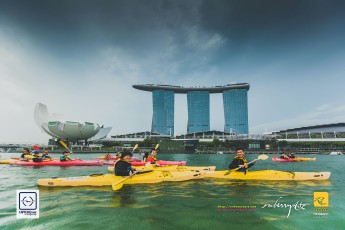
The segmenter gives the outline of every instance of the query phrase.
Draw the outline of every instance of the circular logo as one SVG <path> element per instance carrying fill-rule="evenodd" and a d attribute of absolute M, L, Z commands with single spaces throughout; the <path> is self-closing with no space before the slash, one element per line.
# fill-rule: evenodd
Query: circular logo
<path fill-rule="evenodd" d="M 34 199 L 30 196 L 24 196 L 24 197 L 21 201 L 24 206 L 32 206 L 34 203 Z"/>

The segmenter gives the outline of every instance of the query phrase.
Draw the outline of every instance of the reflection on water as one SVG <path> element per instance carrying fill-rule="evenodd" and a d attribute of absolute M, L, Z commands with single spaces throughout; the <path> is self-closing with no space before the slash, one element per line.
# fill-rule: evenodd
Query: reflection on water
<path fill-rule="evenodd" d="M 209 181 L 214 185 L 239 187 L 246 186 L 268 187 L 273 189 L 276 188 L 281 188 L 285 189 L 290 188 L 290 189 L 295 188 L 308 186 L 315 187 L 321 186 L 324 187 L 330 186 L 332 184 L 331 181 L 327 180 L 323 180 L 315 181 L 311 180 L 307 181 L 257 181 L 255 180 L 249 181 L 240 180 L 228 181 L 220 179 L 214 179 Z"/>
<path fill-rule="evenodd" d="M 136 196 L 133 196 L 133 190 L 132 186 L 125 186 L 122 191 L 117 191 L 113 192 L 113 195 L 111 200 L 113 208 L 114 207 L 129 207 L 133 206 L 137 203 Z M 121 195 L 118 194 L 121 192 Z"/>

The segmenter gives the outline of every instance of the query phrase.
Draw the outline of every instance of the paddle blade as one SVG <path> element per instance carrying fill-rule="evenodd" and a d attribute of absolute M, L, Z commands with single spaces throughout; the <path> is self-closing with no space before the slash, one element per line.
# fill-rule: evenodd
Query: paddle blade
<path fill-rule="evenodd" d="M 159 147 L 159 144 L 158 143 L 155 147 L 156 151 Z"/>
<path fill-rule="evenodd" d="M 68 149 L 67 145 L 61 140 L 59 141 L 62 146 L 67 149 Z"/>
<path fill-rule="evenodd" d="M 267 155 L 263 154 L 257 157 L 259 158 L 256 159 L 262 160 L 266 160 L 270 157 Z"/>
<path fill-rule="evenodd" d="M 116 182 L 112 183 L 112 188 L 115 192 L 116 191 L 122 188 L 123 187 L 123 183 L 121 182 L 119 183 Z"/>
<path fill-rule="evenodd" d="M 138 144 L 136 144 L 133 148 L 132 152 L 136 151 L 134 150 L 138 148 Z"/>

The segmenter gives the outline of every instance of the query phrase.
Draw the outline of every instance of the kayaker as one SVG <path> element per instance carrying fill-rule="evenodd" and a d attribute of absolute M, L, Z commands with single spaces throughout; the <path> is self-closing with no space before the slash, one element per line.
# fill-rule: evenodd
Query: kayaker
<path fill-rule="evenodd" d="M 20 160 L 23 161 L 28 161 L 29 160 L 28 156 L 30 156 L 30 150 L 28 148 L 24 148 L 23 154 L 21 155 Z"/>
<path fill-rule="evenodd" d="M 125 151 L 121 154 L 121 156 L 119 160 L 115 162 L 114 168 L 114 172 L 116 176 L 132 176 L 134 171 L 132 168 L 130 161 L 130 160 L 132 156 L 131 152 Z"/>
<path fill-rule="evenodd" d="M 52 157 L 48 155 L 48 150 L 46 150 L 43 152 L 42 159 L 42 160 L 47 161 L 48 160 L 52 160 Z"/>
<path fill-rule="evenodd" d="M 104 157 L 105 158 L 111 158 L 111 155 L 108 153 L 106 153 Z"/>
<path fill-rule="evenodd" d="M 290 158 L 294 159 L 295 157 L 294 153 L 289 153 L 288 156 L 288 158 Z"/>
<path fill-rule="evenodd" d="M 152 164 L 156 164 L 157 162 L 157 157 L 156 159 L 157 151 L 154 147 L 151 151 L 151 156 L 150 154 L 147 158 L 147 162 Z"/>
<path fill-rule="evenodd" d="M 237 148 L 236 151 L 237 156 L 235 156 L 233 160 L 229 165 L 229 169 L 234 169 L 239 168 L 239 169 L 235 171 L 247 172 L 248 168 L 254 165 L 255 164 L 255 160 L 253 163 L 247 164 L 247 161 L 244 156 L 245 156 L 245 152 L 244 152 L 243 148 Z"/>
<path fill-rule="evenodd" d="M 146 163 L 149 156 L 149 153 L 146 151 L 144 152 L 143 161 Z"/>
<path fill-rule="evenodd" d="M 60 157 L 60 161 L 68 161 L 73 160 L 69 157 L 68 156 L 69 153 L 66 151 L 64 151 L 63 154 L 64 155 Z"/>
<path fill-rule="evenodd" d="M 289 157 L 284 151 L 282 154 L 281 152 L 281 156 L 278 158 L 285 159 L 289 159 Z"/>
<path fill-rule="evenodd" d="M 115 156 L 115 160 L 117 160 L 121 158 L 121 154 L 119 153 L 118 152 Z"/>
<path fill-rule="evenodd" d="M 39 154 L 39 150 L 34 150 L 34 152 L 32 160 L 34 162 L 41 162 L 42 160 L 42 159 Z"/>

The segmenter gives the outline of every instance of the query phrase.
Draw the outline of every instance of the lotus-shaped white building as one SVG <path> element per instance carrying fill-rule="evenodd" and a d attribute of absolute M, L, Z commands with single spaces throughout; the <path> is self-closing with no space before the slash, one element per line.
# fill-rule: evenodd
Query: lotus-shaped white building
<path fill-rule="evenodd" d="M 34 117 L 36 123 L 42 131 L 54 138 L 59 139 L 71 141 L 85 140 L 90 141 L 106 138 L 107 134 L 111 131 L 111 127 L 104 128 L 98 124 L 90 122 L 65 121 L 61 115 L 55 114 L 51 115 L 48 113 L 47 106 L 43 104 L 39 103 L 35 106 Z"/>

